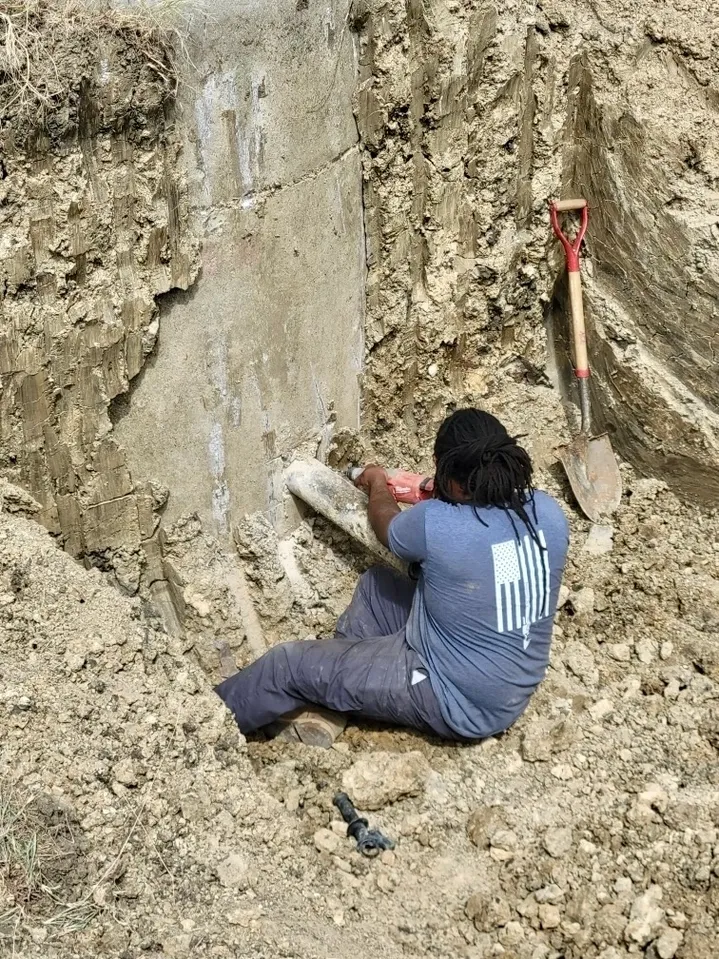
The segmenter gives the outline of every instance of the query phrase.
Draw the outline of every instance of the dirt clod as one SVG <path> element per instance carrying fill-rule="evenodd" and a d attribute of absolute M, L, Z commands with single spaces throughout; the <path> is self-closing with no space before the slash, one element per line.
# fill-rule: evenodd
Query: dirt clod
<path fill-rule="evenodd" d="M 411 752 L 400 754 L 376 752 L 369 756 L 358 760 L 345 773 L 342 781 L 344 790 L 348 793 L 359 809 L 378 810 L 405 797 L 414 797 L 422 794 L 430 772 L 430 768 L 424 755 L 420 752 Z"/>

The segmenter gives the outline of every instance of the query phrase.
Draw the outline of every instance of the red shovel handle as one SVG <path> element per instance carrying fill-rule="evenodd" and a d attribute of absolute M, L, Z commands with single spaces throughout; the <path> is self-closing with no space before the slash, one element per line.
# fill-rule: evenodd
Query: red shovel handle
<path fill-rule="evenodd" d="M 563 232 L 559 223 L 559 212 L 566 207 L 564 202 L 550 202 L 550 215 L 553 231 L 564 247 L 568 272 L 579 272 L 579 251 L 587 230 L 589 210 L 586 201 L 581 209 L 581 219 L 579 231 L 572 243 Z M 576 205 L 571 208 L 578 208 Z M 581 201 L 572 201 L 577 203 Z"/>

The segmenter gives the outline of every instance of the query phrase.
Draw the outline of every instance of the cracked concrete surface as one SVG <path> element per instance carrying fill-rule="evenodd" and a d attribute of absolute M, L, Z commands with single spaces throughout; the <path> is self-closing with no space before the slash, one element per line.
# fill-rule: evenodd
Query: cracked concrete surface
<path fill-rule="evenodd" d="M 134 473 L 151 476 L 173 490 L 165 514 L 169 523 L 188 511 L 198 512 L 209 532 L 225 535 L 248 510 L 265 512 L 277 526 L 285 522 L 282 480 L 283 457 L 299 445 L 338 426 L 358 427 L 364 308 L 364 246 L 359 149 L 351 102 L 356 73 L 352 37 L 344 27 L 348 5 L 342 0 L 322 11 L 299 9 L 291 13 L 273 4 L 238 10 L 235 3 L 220 4 L 192 56 L 201 77 L 184 103 L 184 114 L 192 119 L 186 149 L 192 215 L 203 238 L 202 275 L 191 294 L 166 298 L 162 314 L 162 330 L 155 356 L 132 393 L 130 412 L 116 422 L 117 437 L 128 450 Z"/>

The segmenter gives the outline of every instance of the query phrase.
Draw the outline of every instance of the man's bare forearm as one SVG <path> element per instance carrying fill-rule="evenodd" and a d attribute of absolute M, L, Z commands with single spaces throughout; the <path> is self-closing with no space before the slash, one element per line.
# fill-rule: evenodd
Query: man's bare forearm
<path fill-rule="evenodd" d="M 372 482 L 369 489 L 368 519 L 377 537 L 384 546 L 389 547 L 388 532 L 390 524 L 396 515 L 400 512 L 400 508 L 389 489 L 385 478 L 377 479 Z"/>
<path fill-rule="evenodd" d="M 382 468 L 373 465 L 367 467 L 355 483 L 368 494 L 369 499 L 368 508 L 368 519 L 377 537 L 384 546 L 388 547 L 388 532 L 390 523 L 400 511 L 400 509 L 388 487 L 386 474 Z"/>

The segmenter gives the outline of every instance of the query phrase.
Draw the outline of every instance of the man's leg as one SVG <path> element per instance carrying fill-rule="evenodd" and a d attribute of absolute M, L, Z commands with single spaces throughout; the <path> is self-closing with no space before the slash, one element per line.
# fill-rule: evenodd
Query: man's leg
<path fill-rule="evenodd" d="M 407 726 L 453 738 L 453 733 L 443 724 L 427 678 L 422 681 L 424 695 L 417 695 L 419 687 L 412 688 L 412 676 L 422 664 L 407 644 L 402 630 L 393 636 L 358 639 L 341 638 L 289 643 L 274 647 L 253 664 L 222 683 L 215 690 L 233 713 L 241 731 L 246 734 L 271 723 L 295 709 L 315 705 L 335 711 L 398 725 Z"/>
<path fill-rule="evenodd" d="M 350 605 L 338 621 L 336 639 L 282 644 L 271 649 L 255 662 L 219 685 L 216 691 L 233 713 L 242 732 L 249 733 L 299 708 L 316 705 L 340 712 L 362 714 L 365 691 L 387 681 L 384 672 L 394 668 L 393 657 L 383 656 L 387 644 L 381 642 L 382 637 L 394 637 L 406 624 L 416 587 L 409 579 L 386 567 L 373 567 L 361 577 Z M 368 647 L 360 652 L 354 648 L 358 640 Z M 375 696 L 369 691 L 368 698 L 374 703 Z M 389 721 L 403 721 L 386 716 Z"/>
<path fill-rule="evenodd" d="M 336 631 L 336 637 L 364 639 L 394 635 L 406 625 L 415 593 L 415 585 L 409 578 L 390 568 L 375 565 L 361 576 L 349 607 L 339 618 Z"/>

